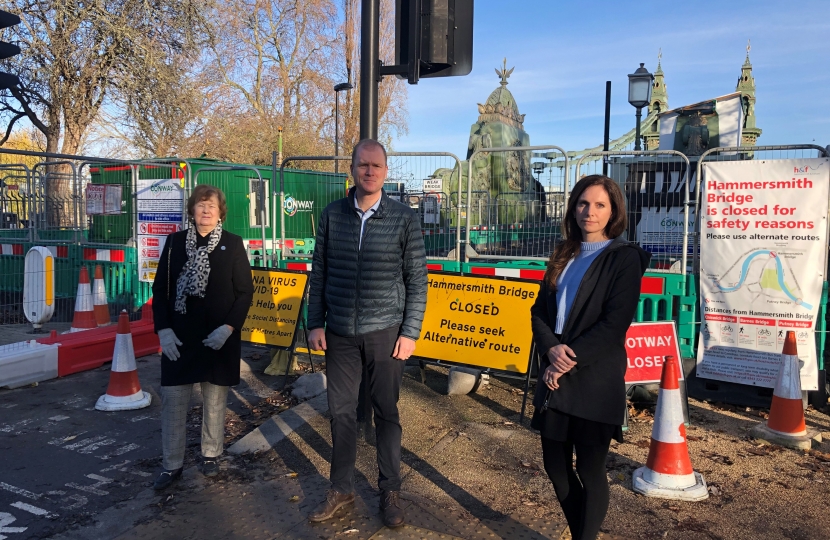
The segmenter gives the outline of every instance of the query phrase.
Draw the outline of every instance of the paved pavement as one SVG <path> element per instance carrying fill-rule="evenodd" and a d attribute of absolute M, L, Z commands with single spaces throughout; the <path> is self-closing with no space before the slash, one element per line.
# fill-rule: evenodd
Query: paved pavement
<path fill-rule="evenodd" d="M 512 457 L 527 452 L 517 446 L 532 441 L 533 435 L 505 419 L 515 414 L 485 396 L 458 401 L 445 396 L 438 408 L 434 391 L 421 384 L 417 367 L 409 367 L 401 398 L 402 417 L 408 417 L 402 469 L 407 525 L 391 531 L 382 525 L 373 478 L 374 448 L 361 443 L 356 481 L 358 498 L 354 507 L 341 510 L 333 521 L 311 525 L 305 516 L 325 497 L 331 444 L 324 395 L 264 422 L 258 430 L 244 422 L 276 394 L 283 378 L 261 375 L 269 357 L 247 348 L 243 353 L 242 383 L 229 394 L 228 440 L 269 442 L 257 452 L 223 456 L 219 477 L 206 480 L 194 465 L 198 451 L 199 397 L 196 391 L 189 421 L 190 436 L 184 478 L 161 494 L 149 487 L 160 468 L 159 371 L 157 354 L 137 360 L 142 388 L 153 395 L 152 406 L 138 411 L 96 412 L 93 404 L 106 389 L 110 366 L 14 390 L 0 390 L 0 450 L 3 456 L 0 474 L 0 540 L 46 539 L 71 540 L 170 538 L 222 539 L 226 538 L 357 539 L 405 538 L 522 539 L 563 538 L 564 524 L 550 519 L 554 513 L 529 500 L 540 511 L 495 510 L 489 505 L 496 491 L 508 490 L 516 484 L 492 485 L 487 493 L 488 470 L 500 470 L 510 462 L 519 480 L 528 476 Z M 528 477 L 546 492 L 552 491 L 538 472 Z M 479 474 L 478 487 L 471 489 L 462 476 Z M 431 403 L 430 414 L 426 414 L 425 399 Z M 470 459 L 464 466 L 453 460 Z"/>
<path fill-rule="evenodd" d="M 159 469 L 161 449 L 159 355 L 152 355 L 136 360 L 142 388 L 153 396 L 150 407 L 135 411 L 103 412 L 94 410 L 95 401 L 106 391 L 110 372 L 109 363 L 98 369 L 11 390 L 0 390 L 0 454 L 2 458 L 0 470 L 0 539 L 44 538 L 72 526 L 90 522 L 96 514 L 116 504 L 132 499 L 150 486 Z M 229 418 L 237 419 L 249 415 L 255 404 L 272 395 L 282 384 L 282 377 L 271 377 L 260 374 L 268 361 L 267 354 L 252 360 L 249 351 L 242 370 L 242 383 L 229 394 Z M 199 449 L 197 437 L 190 437 L 187 461 L 192 464 Z M 199 408 L 192 410 L 190 430 L 198 433 Z M 198 407 L 201 400 L 197 385 L 192 405 Z"/>

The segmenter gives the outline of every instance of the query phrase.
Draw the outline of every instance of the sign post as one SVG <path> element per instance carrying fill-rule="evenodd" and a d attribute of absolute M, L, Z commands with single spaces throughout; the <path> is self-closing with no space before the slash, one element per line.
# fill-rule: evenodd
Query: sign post
<path fill-rule="evenodd" d="M 439 273 L 430 273 L 428 277 L 427 308 L 416 355 L 424 358 L 524 374 L 528 369 L 528 359 L 531 351 L 532 335 L 530 324 L 530 309 L 539 291 L 539 281 L 523 281 Z"/>
<path fill-rule="evenodd" d="M 137 244 L 139 275 L 139 280 L 143 282 L 153 282 L 167 235 L 181 230 L 183 226 L 184 192 L 179 178 L 167 179 L 138 179 L 136 199 L 137 207 Z"/>
<path fill-rule="evenodd" d="M 801 159 L 716 162 L 703 164 L 700 247 L 701 331 L 697 359 L 697 376 L 721 381 L 773 388 L 781 361 L 781 354 L 787 329 L 796 331 L 799 358 L 805 363 L 800 371 L 802 390 L 817 390 L 818 384 L 815 333 L 826 269 L 828 197 L 830 178 L 830 158 L 805 158 Z"/>
<path fill-rule="evenodd" d="M 665 359 L 668 355 L 675 357 L 679 363 L 680 371 L 680 388 L 685 425 L 689 423 L 688 398 L 682 360 L 675 323 L 671 321 L 633 322 L 626 334 L 626 340 L 627 366 L 625 378 L 627 393 L 635 386 L 639 385 L 660 383 Z M 624 430 L 628 428 L 628 410 L 626 406 Z"/>
<path fill-rule="evenodd" d="M 254 296 L 244 324 L 241 330 L 242 341 L 292 350 L 299 321 L 302 315 L 302 304 L 305 294 L 308 278 L 307 274 L 295 271 L 251 268 L 254 286 Z"/>

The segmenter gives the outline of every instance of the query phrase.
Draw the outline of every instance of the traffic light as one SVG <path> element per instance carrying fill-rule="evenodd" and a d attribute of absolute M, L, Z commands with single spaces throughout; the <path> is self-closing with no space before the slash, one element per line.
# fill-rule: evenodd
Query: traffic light
<path fill-rule="evenodd" d="M 0 60 L 4 60 L 20 54 L 21 50 L 19 46 L 4 41 L 0 41 Z M 15 26 L 21 23 L 19 16 L 2 10 L 0 10 L 0 29 L 3 29 Z M 20 81 L 17 76 L 9 73 L 0 72 L 0 88 L 10 88 L 18 85 Z"/>
<path fill-rule="evenodd" d="M 395 74 L 402 78 L 407 78 L 410 84 L 416 84 L 420 78 L 468 75 L 472 69 L 473 47 L 473 0 L 396 0 L 396 66 L 381 67 L 381 74 Z"/>

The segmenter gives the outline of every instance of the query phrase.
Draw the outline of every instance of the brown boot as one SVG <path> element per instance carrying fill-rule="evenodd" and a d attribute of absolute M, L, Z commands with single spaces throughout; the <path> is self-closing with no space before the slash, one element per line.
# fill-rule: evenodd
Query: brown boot
<path fill-rule="evenodd" d="M 382 491 L 380 501 L 380 508 L 383 513 L 383 522 L 386 527 L 393 528 L 403 525 L 405 516 L 404 510 L 399 503 L 399 491 Z"/>
<path fill-rule="evenodd" d="M 309 521 L 314 522 L 321 522 L 332 518 L 337 510 L 346 505 L 354 502 L 355 498 L 355 493 L 343 494 L 333 489 L 327 490 L 326 498 L 308 517 Z"/>

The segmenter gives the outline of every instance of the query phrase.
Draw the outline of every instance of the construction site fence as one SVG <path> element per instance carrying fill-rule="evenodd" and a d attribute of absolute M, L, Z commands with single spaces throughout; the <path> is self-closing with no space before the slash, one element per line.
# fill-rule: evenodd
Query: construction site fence
<path fill-rule="evenodd" d="M 645 277 L 636 320 L 675 320 L 684 356 L 694 356 L 699 320 L 698 304 L 700 175 L 703 162 L 751 159 L 771 160 L 826 156 L 826 148 L 807 144 L 710 149 L 701 156 L 688 156 L 676 151 L 594 151 L 577 153 L 555 146 L 476 148 L 465 162 L 447 152 L 389 153 L 386 192 L 418 213 L 432 270 L 540 279 L 554 245 L 562 237 L 561 224 L 573 185 L 585 175 L 604 174 L 616 181 L 624 194 L 629 225 L 626 236 L 652 253 L 652 265 Z M 23 321 L 19 306 L 23 277 L 23 257 L 32 245 L 46 246 L 55 253 L 57 295 L 62 305 L 72 306 L 81 265 L 87 265 L 92 277 L 95 262 L 105 268 L 107 293 L 113 304 L 135 311 L 150 297 L 150 283 L 137 280 L 138 264 L 136 241 L 136 186 L 139 179 L 179 179 L 182 203 L 197 184 L 204 183 L 221 187 L 229 201 L 225 228 L 243 237 L 252 266 L 309 270 L 315 242 L 317 219 L 326 205 L 344 196 L 350 186 L 346 156 L 291 156 L 282 160 L 274 153 L 271 166 L 249 166 L 188 159 L 119 160 L 0 149 L 0 272 L 0 321 Z M 87 187 L 90 183 L 122 186 L 118 215 L 87 215 Z M 825 349 L 824 319 L 816 334 L 820 360 Z M 57 308 L 55 317 L 71 318 L 71 307 Z"/>

